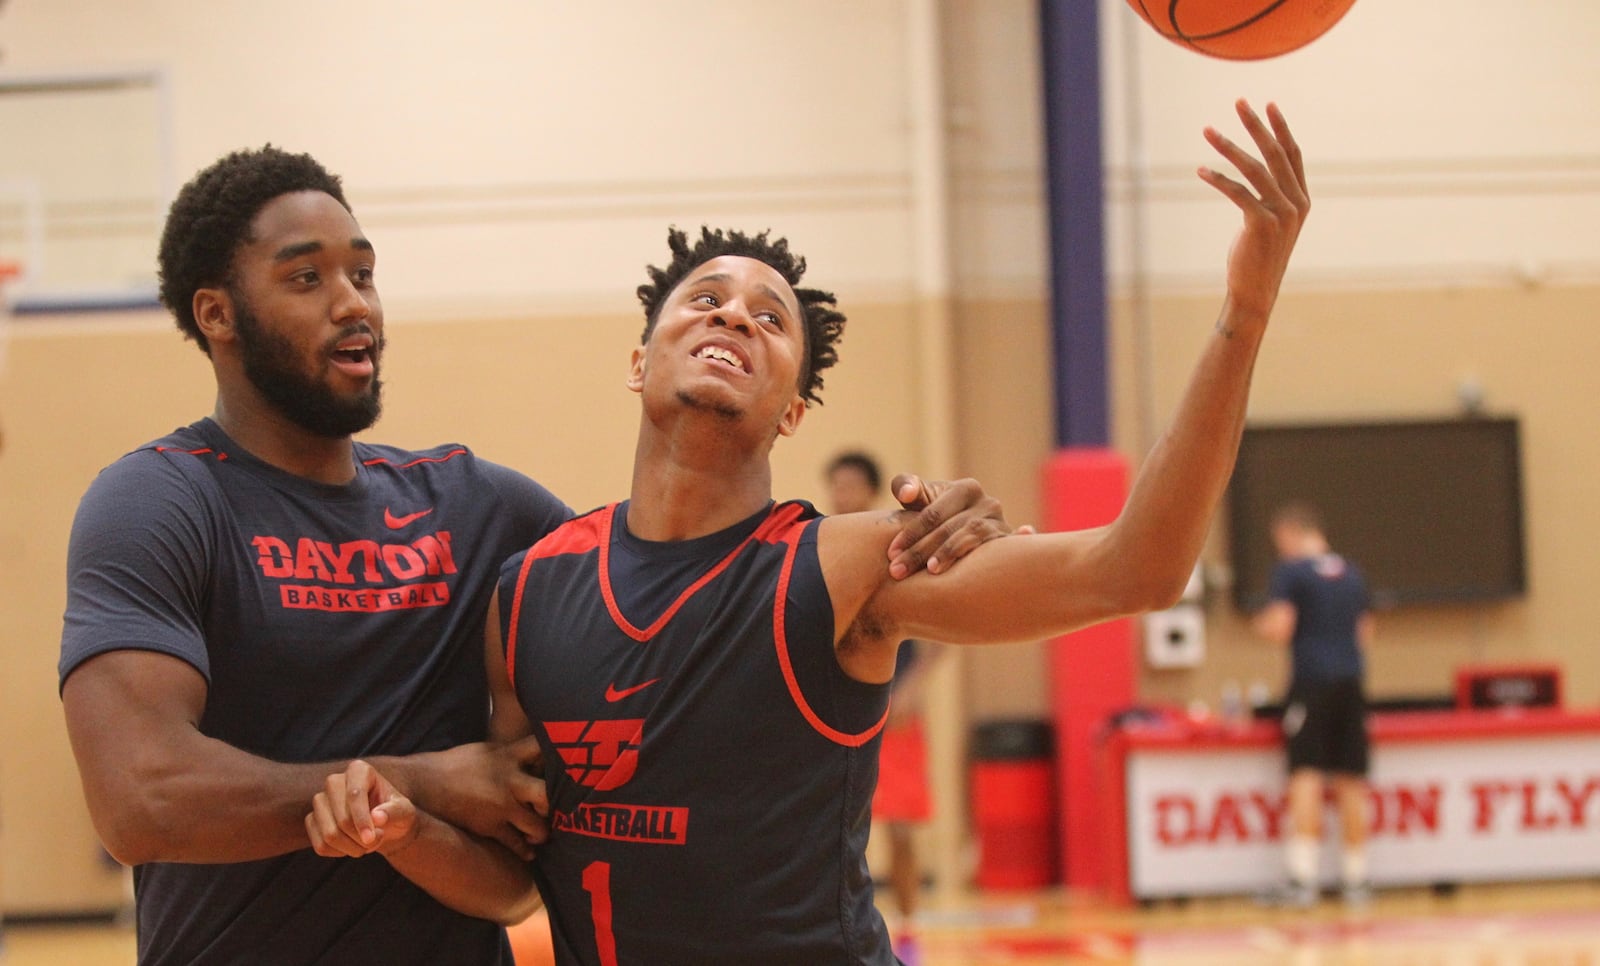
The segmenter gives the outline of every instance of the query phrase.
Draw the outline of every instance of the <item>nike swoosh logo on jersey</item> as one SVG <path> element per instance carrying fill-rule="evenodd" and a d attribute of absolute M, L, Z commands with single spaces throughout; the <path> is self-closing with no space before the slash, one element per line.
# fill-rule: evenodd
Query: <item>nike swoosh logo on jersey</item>
<path fill-rule="evenodd" d="M 400 529 L 433 512 L 433 507 L 424 510 L 398 517 L 394 515 L 390 509 L 386 507 L 384 513 L 384 522 L 389 529 Z"/>
<path fill-rule="evenodd" d="M 614 683 L 608 686 L 604 697 L 608 703 L 614 703 L 651 686 L 661 680 L 657 678 L 625 689 L 617 689 Z"/>

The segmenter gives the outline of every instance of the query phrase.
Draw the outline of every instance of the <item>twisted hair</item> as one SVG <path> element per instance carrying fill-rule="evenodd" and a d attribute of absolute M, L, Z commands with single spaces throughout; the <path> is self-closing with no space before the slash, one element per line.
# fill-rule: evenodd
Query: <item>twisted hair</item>
<path fill-rule="evenodd" d="M 807 405 L 821 403 L 822 371 L 838 362 L 837 347 L 847 317 L 835 309 L 836 299 L 831 292 L 798 286 L 806 268 L 805 258 L 790 252 L 786 238 L 770 240 L 768 230 L 752 236 L 736 230 L 714 230 L 702 225 L 699 238 L 692 246 L 686 233 L 676 228 L 669 229 L 668 244 L 673 257 L 664 269 L 649 265 L 646 270 L 651 282 L 639 286 L 636 293 L 645 310 L 646 322 L 640 341 L 648 341 L 659 318 L 661 308 L 674 289 L 698 266 L 725 255 L 755 258 L 778 272 L 788 283 L 798 298 L 804 318 L 806 353 L 798 388 Z"/>
<path fill-rule="evenodd" d="M 268 144 L 260 149 L 231 152 L 197 174 L 180 190 L 168 213 L 159 248 L 159 297 L 174 314 L 179 329 L 209 355 L 209 345 L 193 314 L 193 296 L 199 288 L 226 284 L 231 276 L 233 260 L 240 246 L 249 240 L 251 223 L 264 206 L 279 196 L 300 191 L 324 191 L 350 211 L 339 179 L 308 154 L 291 154 Z"/>

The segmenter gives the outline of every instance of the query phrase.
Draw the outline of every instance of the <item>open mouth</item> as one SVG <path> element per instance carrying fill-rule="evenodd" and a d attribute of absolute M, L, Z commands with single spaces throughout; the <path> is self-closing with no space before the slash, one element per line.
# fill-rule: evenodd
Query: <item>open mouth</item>
<path fill-rule="evenodd" d="M 694 354 L 694 358 L 710 361 L 728 366 L 742 372 L 749 372 L 749 365 L 741 355 L 724 346 L 713 344 L 708 344 L 698 349 Z"/>
<path fill-rule="evenodd" d="M 369 333 L 344 338 L 334 348 L 331 354 L 334 364 L 343 370 L 360 375 L 370 375 L 376 366 L 376 342 Z"/>

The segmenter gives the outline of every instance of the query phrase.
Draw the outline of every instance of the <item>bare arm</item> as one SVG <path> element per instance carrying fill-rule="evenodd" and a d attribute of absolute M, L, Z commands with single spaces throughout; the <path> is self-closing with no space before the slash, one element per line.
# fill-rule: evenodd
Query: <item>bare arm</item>
<path fill-rule="evenodd" d="M 288 764 L 261 758 L 203 734 L 198 727 L 208 694 L 205 679 L 185 661 L 155 652 L 122 649 L 97 656 L 76 669 L 63 684 L 62 699 L 68 731 L 92 820 L 110 854 L 128 865 L 159 861 L 212 863 L 250 861 L 306 848 L 304 812 L 331 772 L 344 769 L 346 761 Z M 498 828 L 513 806 L 507 775 L 517 754 L 531 758 L 537 746 L 500 749 L 480 744 L 424 755 L 374 760 L 397 775 L 396 784 L 406 790 L 429 788 L 470 827 Z M 533 834 L 540 828 L 536 821 L 524 820 Z"/>
<path fill-rule="evenodd" d="M 485 627 L 485 664 L 492 707 L 490 727 L 491 740 L 501 742 L 532 740 L 533 729 L 521 706 L 509 675 L 500 626 L 498 588 L 490 599 Z M 544 801 L 542 812 L 548 813 L 548 802 Z"/>
<path fill-rule="evenodd" d="M 475 836 L 416 807 L 368 763 L 357 759 L 340 772 L 327 776 L 324 790 L 316 795 L 302 825 L 316 853 L 328 858 L 357 857 L 374 852 L 382 854 L 396 871 L 454 911 L 510 925 L 521 921 L 539 906 L 539 898 L 529 864 L 496 842 Z"/>
<path fill-rule="evenodd" d="M 324 789 L 315 796 L 303 828 L 317 854 L 334 857 L 381 853 L 400 874 L 448 907 L 462 913 L 510 925 L 525 919 L 540 903 L 528 861 L 532 849 L 509 850 L 499 842 L 471 834 L 416 807 L 374 767 L 363 761 L 355 761 L 342 771 L 327 776 Z M 531 726 L 522 712 L 507 672 L 501 640 L 497 590 L 490 602 L 484 632 L 485 664 L 494 710 L 490 739 L 497 742 L 531 741 Z M 542 780 L 527 776 L 535 788 L 539 814 L 549 812 Z"/>
<path fill-rule="evenodd" d="M 982 543 L 1013 532 L 999 501 L 985 492 L 981 484 L 975 479 L 927 482 L 913 474 L 899 474 L 891 481 L 890 492 L 907 512 L 897 515 L 902 528 L 887 550 L 890 577 L 898 580 L 923 570 L 936 574 L 944 572 Z M 1016 532 L 1031 534 L 1033 527 L 1020 527 Z"/>
<path fill-rule="evenodd" d="M 1205 167 L 1198 175 L 1241 209 L 1244 224 L 1229 253 L 1224 305 L 1171 424 L 1148 456 L 1121 515 L 1109 527 L 985 543 L 932 586 L 921 574 L 897 583 L 882 582 L 832 542 L 825 527 L 818 541 L 843 637 L 855 632 L 883 642 L 899 636 L 922 636 L 954 643 L 1036 639 L 1107 619 L 1172 605 L 1187 583 L 1232 470 L 1244 422 L 1249 385 L 1262 337 L 1301 225 L 1310 206 L 1300 152 L 1279 110 L 1268 107 L 1269 127 L 1241 100 L 1236 111 L 1262 155 L 1260 161 L 1213 129 L 1206 129 L 1206 140 L 1241 173 L 1248 186 Z M 845 547 L 873 545 L 881 538 L 873 521 L 844 521 L 835 531 Z M 869 648 L 847 648 L 841 640 L 841 654 L 871 653 L 860 661 L 881 674 L 883 643 Z"/>
<path fill-rule="evenodd" d="M 1294 604 L 1287 600 L 1275 600 L 1270 602 L 1253 617 L 1251 622 L 1252 630 L 1259 636 L 1272 643 L 1279 645 L 1287 645 L 1292 639 L 1296 625 L 1298 613 Z"/>

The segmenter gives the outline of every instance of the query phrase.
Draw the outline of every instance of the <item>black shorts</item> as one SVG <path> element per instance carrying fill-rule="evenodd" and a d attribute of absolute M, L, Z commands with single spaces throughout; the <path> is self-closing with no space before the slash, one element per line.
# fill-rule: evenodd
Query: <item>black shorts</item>
<path fill-rule="evenodd" d="M 1282 722 L 1290 771 L 1308 768 L 1331 773 L 1365 776 L 1369 769 L 1369 746 L 1366 699 L 1359 679 L 1292 685 L 1286 703 Z"/>

